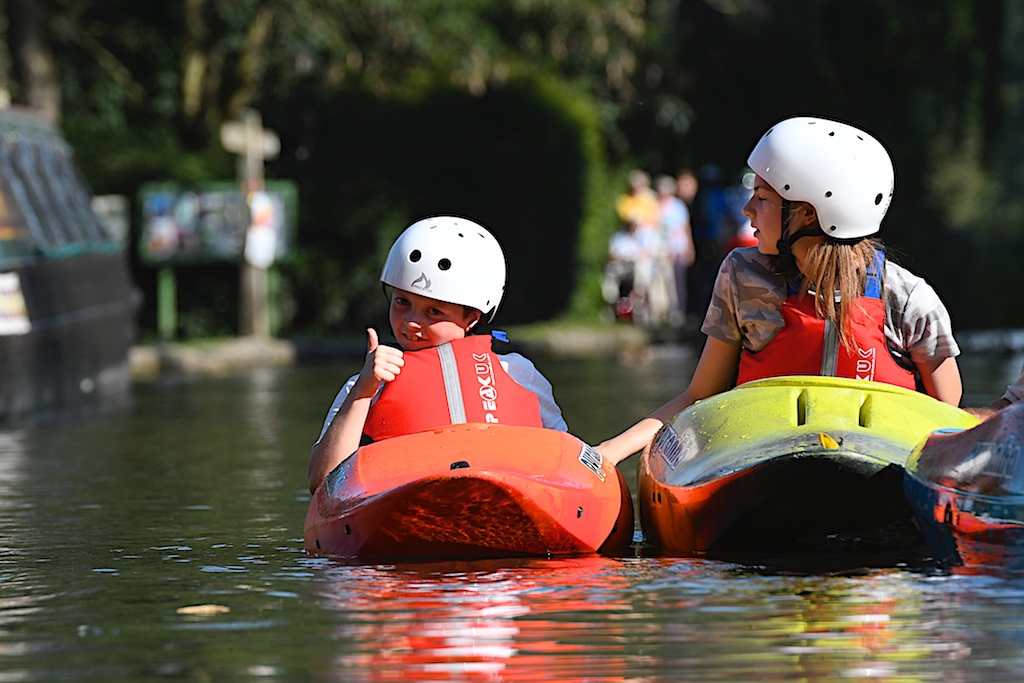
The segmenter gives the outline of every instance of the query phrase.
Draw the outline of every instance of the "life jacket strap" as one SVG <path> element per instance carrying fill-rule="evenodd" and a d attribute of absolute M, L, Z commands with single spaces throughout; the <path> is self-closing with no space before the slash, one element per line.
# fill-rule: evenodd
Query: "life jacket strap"
<path fill-rule="evenodd" d="M 463 424 L 467 422 L 466 410 L 454 351 L 450 342 L 438 346 L 438 353 L 440 361 L 451 422 L 451 424 Z"/>

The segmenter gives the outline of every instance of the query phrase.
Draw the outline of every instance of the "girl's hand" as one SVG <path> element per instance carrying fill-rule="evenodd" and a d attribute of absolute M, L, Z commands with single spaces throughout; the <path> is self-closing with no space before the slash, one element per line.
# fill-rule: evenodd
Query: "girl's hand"
<path fill-rule="evenodd" d="M 394 347 L 379 344 L 377 332 L 372 328 L 368 328 L 368 352 L 362 369 L 353 389 L 353 393 L 360 398 L 369 398 L 375 395 L 382 383 L 393 381 L 400 373 L 404 363 L 402 350 Z"/>

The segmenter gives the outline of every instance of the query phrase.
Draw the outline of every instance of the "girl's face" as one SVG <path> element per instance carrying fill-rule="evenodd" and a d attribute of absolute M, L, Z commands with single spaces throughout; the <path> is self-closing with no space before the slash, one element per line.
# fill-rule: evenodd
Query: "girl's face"
<path fill-rule="evenodd" d="M 465 337 L 467 333 L 479 320 L 480 314 L 461 305 L 443 302 L 400 289 L 395 289 L 392 294 L 389 312 L 389 321 L 393 332 L 402 350 L 411 351 L 438 346 L 444 343 Z"/>
<path fill-rule="evenodd" d="M 768 255 L 775 255 L 779 253 L 777 245 L 782 236 L 782 198 L 761 176 L 757 175 L 754 182 L 753 193 L 741 212 L 751 221 L 751 225 L 755 230 L 754 234 L 758 241 L 757 247 L 760 253 Z"/>

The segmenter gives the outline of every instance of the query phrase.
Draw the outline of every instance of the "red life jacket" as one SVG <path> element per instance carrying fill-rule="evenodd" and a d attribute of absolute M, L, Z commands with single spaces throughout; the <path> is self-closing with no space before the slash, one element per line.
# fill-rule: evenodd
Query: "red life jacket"
<path fill-rule="evenodd" d="M 855 348 L 851 351 L 841 344 L 833 327 L 816 314 L 813 295 L 790 295 L 782 305 L 784 326 L 763 350 L 755 353 L 744 349 L 740 358 L 737 384 L 763 378 L 787 375 L 820 375 L 877 381 L 916 390 L 916 377 L 914 372 L 898 364 L 889 351 L 884 331 L 886 315 L 878 273 L 884 264 L 884 258 L 879 254 L 874 271 L 869 274 L 866 294 L 853 302 L 847 324 Z"/>
<path fill-rule="evenodd" d="M 543 426 L 537 394 L 518 384 L 502 367 L 498 356 L 491 349 L 491 337 L 487 335 L 474 335 L 435 347 L 403 354 L 404 366 L 395 380 L 385 385 L 378 399 L 370 408 L 363 434 L 374 441 L 423 431 L 439 426 L 472 422 L 497 423 L 522 426 Z"/>

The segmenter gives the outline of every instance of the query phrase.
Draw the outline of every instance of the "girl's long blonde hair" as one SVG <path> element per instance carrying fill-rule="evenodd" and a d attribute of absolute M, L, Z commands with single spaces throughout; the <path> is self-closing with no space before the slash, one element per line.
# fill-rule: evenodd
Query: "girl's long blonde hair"
<path fill-rule="evenodd" d="M 815 309 L 818 316 L 833 323 L 843 347 L 848 350 L 854 350 L 854 344 L 848 328 L 850 313 L 857 299 L 864 295 L 868 273 L 882 247 L 877 239 L 864 239 L 853 242 L 843 242 L 827 239 L 810 247 L 803 262 L 800 290 L 801 295 L 814 295 Z M 803 211 L 794 206 L 791 214 L 790 231 L 796 229 L 795 225 Z"/>

